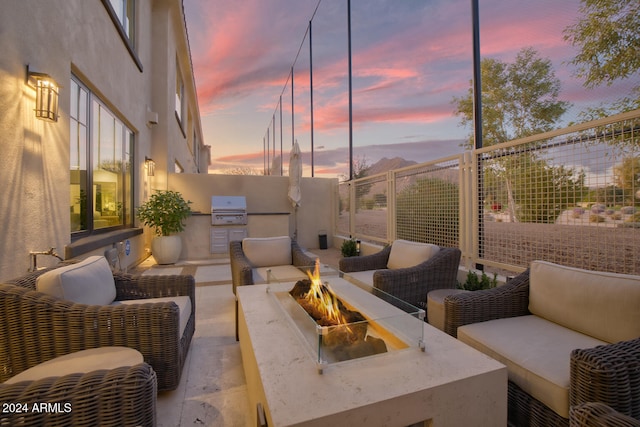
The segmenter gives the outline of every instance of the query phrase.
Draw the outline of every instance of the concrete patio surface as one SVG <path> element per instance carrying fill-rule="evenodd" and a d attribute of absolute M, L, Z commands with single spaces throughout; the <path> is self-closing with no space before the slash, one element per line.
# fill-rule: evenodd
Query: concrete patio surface
<path fill-rule="evenodd" d="M 196 327 L 179 386 L 176 390 L 158 393 L 157 419 L 159 427 L 191 426 L 207 426 L 214 427 L 223 426 L 244 427 L 250 425 L 249 402 L 239 343 L 235 339 L 234 307 L 235 298 L 232 292 L 229 258 L 198 260 L 181 260 L 178 264 L 167 266 L 156 265 L 154 258 L 150 257 L 130 272 L 134 274 L 159 274 L 163 275 L 178 274 L 192 274 L 196 280 Z M 325 250 L 310 250 L 324 263 L 336 268 L 341 255 L 339 249 L 331 248 Z"/>

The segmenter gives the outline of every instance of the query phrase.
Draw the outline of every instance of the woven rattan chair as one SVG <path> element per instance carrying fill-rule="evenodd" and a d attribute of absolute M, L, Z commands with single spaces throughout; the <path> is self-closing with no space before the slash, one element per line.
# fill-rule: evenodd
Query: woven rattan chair
<path fill-rule="evenodd" d="M 178 386 L 185 360 L 195 328 L 195 279 L 188 275 L 160 276 L 136 276 L 125 274 L 114 274 L 116 289 L 116 301 L 182 296 L 190 296 L 192 310 L 183 334 L 179 337 L 179 307 L 173 302 L 160 302 L 126 305 L 102 306 L 80 304 L 55 298 L 35 290 L 36 277 L 51 269 L 42 269 L 0 285 L 0 383 L 9 378 L 43 361 L 76 351 L 105 346 L 124 346 L 136 349 L 143 355 L 145 362 L 151 365 L 157 375 L 158 390 L 173 390 Z"/>
<path fill-rule="evenodd" d="M 43 378 L 39 380 L 18 382 L 14 384 L 0 384 L 0 403 L 5 405 L 0 413 L 0 425 L 76 427 L 113 426 L 156 426 L 156 375 L 150 365 L 142 363 L 135 366 L 89 372 L 84 374 L 69 374 L 64 376 Z M 31 362 L 46 356 L 34 349 L 31 355 Z"/>
<path fill-rule="evenodd" d="M 591 402 L 598 402 L 613 409 L 607 412 L 584 408 L 573 410 L 577 415 L 570 415 L 570 420 L 565 419 L 510 381 L 508 385 L 508 410 L 509 424 L 515 426 L 565 426 L 570 424 L 577 426 L 630 426 L 628 419 L 640 419 L 640 338 L 587 349 L 575 349 L 570 356 L 570 409 Z M 445 298 L 445 331 L 456 338 L 459 326 L 503 318 L 528 315 L 529 279 L 529 269 L 514 278 L 505 285 L 492 289 L 452 295 Z"/>
<path fill-rule="evenodd" d="M 254 267 L 245 254 L 243 250 L 242 241 L 231 241 L 229 246 L 230 256 L 230 265 L 232 276 L 232 289 L 235 296 L 237 286 L 254 285 Z M 291 260 L 290 264 L 296 267 L 310 267 L 315 265 L 315 258 L 308 256 L 301 248 L 295 240 L 291 239 Z M 238 321 L 238 302 L 236 298 L 235 307 L 235 320 L 236 340 L 239 340 Z"/>
<path fill-rule="evenodd" d="M 427 295 L 430 291 L 438 289 L 455 289 L 457 285 L 457 276 L 462 252 L 457 248 L 440 247 L 438 252 L 426 261 L 412 267 L 392 269 L 388 269 L 387 265 L 391 251 L 391 246 L 387 246 L 377 253 L 369 255 L 342 258 L 339 262 L 339 268 L 341 272 L 346 273 L 374 270 L 372 286 L 411 304 L 418 307 L 426 308 Z"/>

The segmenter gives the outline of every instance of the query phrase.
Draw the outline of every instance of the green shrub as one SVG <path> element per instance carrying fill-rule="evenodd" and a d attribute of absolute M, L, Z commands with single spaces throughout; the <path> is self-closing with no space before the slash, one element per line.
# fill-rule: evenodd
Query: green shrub
<path fill-rule="evenodd" d="M 491 280 L 483 271 L 480 277 L 475 273 L 470 270 L 467 275 L 466 283 L 459 283 L 457 288 L 472 291 L 481 290 L 493 288 L 497 286 L 497 275 L 495 272 Z"/>
<path fill-rule="evenodd" d="M 355 240 L 351 239 L 344 241 L 341 247 L 341 252 L 343 257 L 349 257 L 356 256 L 357 254 L 357 245 Z"/>
<path fill-rule="evenodd" d="M 591 214 L 589 218 L 589 221 L 593 223 L 600 223 L 605 221 L 605 218 L 598 214 Z"/>

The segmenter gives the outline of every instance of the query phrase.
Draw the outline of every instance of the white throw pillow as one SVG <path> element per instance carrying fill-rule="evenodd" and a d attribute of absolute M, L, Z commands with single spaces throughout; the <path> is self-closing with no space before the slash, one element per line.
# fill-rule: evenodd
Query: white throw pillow
<path fill-rule="evenodd" d="M 47 272 L 38 277 L 36 281 L 36 290 L 63 299 L 79 303 L 91 305 L 109 305 L 115 300 L 116 296 L 115 280 L 105 256 L 90 256 L 81 262 L 58 268 Z"/>
<path fill-rule="evenodd" d="M 387 264 L 387 268 L 392 269 L 412 267 L 421 263 L 429 259 L 439 252 L 439 246 L 431 244 L 413 242 L 405 240 L 395 240 L 392 244 L 390 255 Z"/>
<path fill-rule="evenodd" d="M 283 265 L 292 265 L 291 240 L 290 236 L 282 236 L 280 237 L 256 238 L 247 238 L 243 239 L 242 244 L 243 251 L 245 255 L 254 268 L 259 267 L 263 267 Z"/>

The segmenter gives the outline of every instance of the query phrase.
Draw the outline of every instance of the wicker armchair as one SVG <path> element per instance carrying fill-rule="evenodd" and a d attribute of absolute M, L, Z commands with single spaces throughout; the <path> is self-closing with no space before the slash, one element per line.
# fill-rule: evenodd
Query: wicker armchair
<path fill-rule="evenodd" d="M 182 336 L 178 337 L 179 323 L 179 310 L 175 302 L 162 302 L 126 305 L 101 306 L 80 304 L 55 298 L 35 290 L 36 277 L 51 269 L 43 269 L 0 285 L 0 382 L 44 361 L 79 350 L 108 346 L 123 346 L 133 348 L 141 352 L 145 362 L 151 365 L 157 375 L 158 390 L 173 390 L 178 386 L 185 360 L 195 328 L 195 279 L 191 276 L 134 276 L 126 274 L 114 274 L 116 289 L 116 301 L 181 296 L 189 296 L 191 301 L 191 314 Z"/>
<path fill-rule="evenodd" d="M 236 288 L 239 286 L 254 285 L 254 267 L 243 251 L 242 241 L 231 241 L 229 246 L 230 258 L 230 265 L 232 276 L 232 289 L 235 296 Z M 295 240 L 291 239 L 291 258 L 290 265 L 297 267 L 312 267 L 315 263 L 315 259 L 305 254 L 305 253 Z M 239 340 L 238 323 L 238 302 L 236 298 L 235 307 L 235 322 L 236 340 Z"/>
<path fill-rule="evenodd" d="M 253 266 L 249 260 L 245 255 L 242 246 L 242 241 L 230 241 L 230 263 L 232 278 L 233 293 L 235 294 L 237 286 L 254 285 L 253 270 Z M 315 265 L 315 259 L 305 254 L 305 253 L 294 239 L 291 240 L 291 265 L 299 267 L 309 267 Z"/>
<path fill-rule="evenodd" d="M 640 419 L 640 338 L 587 349 L 575 349 L 570 356 L 570 420 L 565 419 L 510 381 L 508 385 L 508 410 L 509 424 L 515 426 L 633 426 L 639 426 L 640 422 L 633 419 Z M 445 298 L 445 332 L 455 337 L 459 326 L 503 318 L 528 315 L 529 277 L 529 269 L 514 278 L 505 285 L 492 289 L 452 295 Z"/>
<path fill-rule="evenodd" d="M 18 382 L 14 384 L 0 384 L 0 403 L 7 405 L 0 413 L 0 425 L 41 426 L 84 426 L 91 427 L 101 425 L 124 426 L 156 426 L 156 395 L 157 389 L 156 374 L 149 364 L 142 363 L 135 366 L 89 372 L 84 374 L 69 374 L 64 376 L 44 378 L 39 380 Z M 55 405 L 42 411 L 33 410 L 43 404 Z M 35 350 L 31 356 L 34 359 L 44 356 Z"/>
<path fill-rule="evenodd" d="M 426 308 L 427 295 L 431 290 L 450 288 L 454 290 L 457 286 L 457 276 L 462 252 L 457 248 L 441 247 L 437 253 L 426 261 L 412 267 L 391 269 L 386 268 L 391 252 L 391 246 L 387 246 L 377 253 L 370 255 L 342 258 L 339 262 L 339 268 L 341 272 L 346 273 L 374 270 L 373 281 L 370 285 L 411 304 L 418 307 Z"/>

